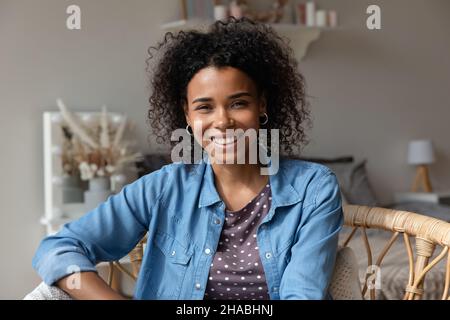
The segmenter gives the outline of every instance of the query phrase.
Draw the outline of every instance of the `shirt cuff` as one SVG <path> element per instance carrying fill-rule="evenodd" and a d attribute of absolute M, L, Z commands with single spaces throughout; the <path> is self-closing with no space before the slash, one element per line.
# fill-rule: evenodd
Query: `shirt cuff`
<path fill-rule="evenodd" d="M 74 273 L 81 272 L 92 271 L 97 272 L 95 265 L 82 253 L 81 253 L 79 248 L 73 247 L 59 247 L 59 248 L 49 253 L 41 260 L 33 261 L 33 266 L 46 284 L 50 286 L 54 285 L 59 280 L 64 277 Z"/>

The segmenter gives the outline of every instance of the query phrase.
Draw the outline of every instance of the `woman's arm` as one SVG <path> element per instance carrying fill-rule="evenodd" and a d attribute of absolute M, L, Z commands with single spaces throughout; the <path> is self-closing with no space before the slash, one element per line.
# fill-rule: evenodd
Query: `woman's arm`
<path fill-rule="evenodd" d="M 115 291 L 105 283 L 101 277 L 95 272 L 83 272 L 79 273 L 75 273 L 65 277 L 56 282 L 57 286 L 71 296 L 72 298 L 82 300 L 125 300 L 126 298 Z"/>
<path fill-rule="evenodd" d="M 335 176 L 332 172 L 327 172 L 320 179 L 312 191 L 316 200 L 310 205 L 304 208 L 304 214 L 307 221 L 303 224 L 298 232 L 299 236 L 296 242 L 291 249 L 291 259 L 282 277 L 280 289 L 280 299 L 306 299 L 319 300 L 328 298 L 328 287 L 333 273 L 338 241 L 338 235 L 343 223 L 343 216 L 341 204 L 341 196 L 337 180 Z"/>
<path fill-rule="evenodd" d="M 163 187 L 163 182 L 167 182 L 167 170 L 162 170 L 143 177 L 123 188 L 119 194 L 113 196 L 83 217 L 64 226 L 61 231 L 54 235 L 46 237 L 41 243 L 33 259 L 33 266 L 47 285 L 58 285 L 75 298 L 79 296 L 88 297 L 100 296 L 111 297 L 113 293 L 105 287 L 106 285 L 95 273 L 97 272 L 96 265 L 102 261 L 111 261 L 118 260 L 130 252 L 147 232 L 151 219 L 151 208 L 157 204 L 162 193 Z M 71 291 L 61 280 L 72 274 L 77 275 L 82 275 L 83 288 L 79 291 Z M 90 289 L 95 291 L 89 293 Z"/>

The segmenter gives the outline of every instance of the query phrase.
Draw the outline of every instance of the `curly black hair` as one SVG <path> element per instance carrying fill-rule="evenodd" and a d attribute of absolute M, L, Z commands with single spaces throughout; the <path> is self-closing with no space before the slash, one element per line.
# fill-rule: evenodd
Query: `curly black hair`
<path fill-rule="evenodd" d="M 270 129 L 279 129 L 280 150 L 292 155 L 294 146 L 300 149 L 308 143 L 305 130 L 311 124 L 309 108 L 305 98 L 305 80 L 298 70 L 298 65 L 287 42 L 282 38 L 268 25 L 254 22 L 246 18 L 239 19 L 231 18 L 226 21 L 216 21 L 207 32 L 195 31 L 181 31 L 176 34 L 168 32 L 159 44 L 148 49 L 147 70 L 151 75 L 150 89 L 152 93 L 149 99 L 150 107 L 148 113 L 149 121 L 159 144 L 169 141 L 172 131 L 178 128 L 183 128 L 187 125 L 183 110 L 186 100 L 188 83 L 198 71 L 206 67 L 232 67 L 243 71 L 255 82 L 258 92 L 265 95 L 267 106 L 268 122 L 263 128 Z M 154 64 L 157 54 L 160 54 L 160 59 Z"/>

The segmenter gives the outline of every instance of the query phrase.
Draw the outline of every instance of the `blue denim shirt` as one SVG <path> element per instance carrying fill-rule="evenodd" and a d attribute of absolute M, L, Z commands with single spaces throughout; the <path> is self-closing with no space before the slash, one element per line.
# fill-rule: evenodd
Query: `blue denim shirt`
<path fill-rule="evenodd" d="M 148 241 L 135 290 L 135 299 L 203 299 L 210 267 L 220 236 L 225 216 L 225 206 L 216 189 L 211 165 L 203 162 L 195 165 L 170 164 L 129 184 L 118 193 L 78 220 L 65 225 L 59 233 L 45 238 L 41 243 L 33 260 L 33 266 L 49 286 L 78 268 L 82 271 L 96 271 L 95 265 L 102 261 L 117 260 L 127 254 L 148 231 Z M 328 297 L 328 287 L 334 267 L 339 232 L 343 222 L 340 192 L 335 175 L 325 166 L 304 161 L 284 159 L 280 161 L 279 171 L 275 175 L 269 176 L 272 193 L 272 206 L 257 230 L 257 241 L 271 299 L 324 299 Z"/>

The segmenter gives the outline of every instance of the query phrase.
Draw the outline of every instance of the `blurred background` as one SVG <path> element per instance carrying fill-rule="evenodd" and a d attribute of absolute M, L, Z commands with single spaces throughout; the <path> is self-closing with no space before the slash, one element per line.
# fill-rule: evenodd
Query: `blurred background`
<path fill-rule="evenodd" d="M 49 214 L 45 201 L 49 189 L 46 185 L 45 155 L 53 146 L 45 146 L 43 113 L 60 112 L 55 99 L 60 98 L 72 112 L 100 112 L 105 104 L 113 123 L 115 113 L 126 116 L 131 125 L 135 151 L 145 155 L 167 154 L 168 147 L 157 144 L 146 120 L 149 93 L 145 69 L 148 47 L 157 43 L 168 29 L 185 27 L 188 23 L 166 24 L 186 18 L 206 19 L 213 4 L 202 12 L 199 2 L 187 2 L 186 11 L 179 0 L 98 0 L 94 1 L 82 0 L 0 0 L 0 115 L 1 167 L 0 206 L 0 299 L 20 299 L 41 281 L 31 266 L 31 260 L 40 241 L 49 232 L 48 223 Z M 418 165 L 426 165 L 433 192 L 442 193 L 450 189 L 450 89 L 450 18 L 450 2 L 446 0 L 369 0 L 315 1 L 316 10 L 335 11 L 338 25 L 303 26 L 301 1 L 290 0 L 286 7 L 279 28 L 280 32 L 291 38 L 293 49 L 301 60 L 299 66 L 305 77 L 313 118 L 313 127 L 309 132 L 311 142 L 303 151 L 303 157 L 327 159 L 353 158 L 350 180 L 342 183 L 352 183 L 356 170 L 364 170 L 360 183 L 364 180 L 371 195 L 363 195 L 369 204 L 388 205 L 398 200 L 398 194 L 411 190 Z M 367 8 L 373 3 L 381 7 L 381 30 L 370 30 L 367 26 Z M 71 5 L 77 5 L 81 11 L 81 30 L 69 30 L 65 24 L 71 14 L 65 11 Z M 434 153 L 422 161 L 408 157 L 409 146 L 416 140 L 426 140 L 427 147 L 413 151 Z M 273 1 L 247 1 L 248 7 L 263 13 L 274 9 Z M 113 139 L 122 121 L 118 118 L 110 133 Z M 349 202 L 358 202 L 353 197 L 348 190 Z M 52 119 L 53 124 L 65 119 Z"/>

